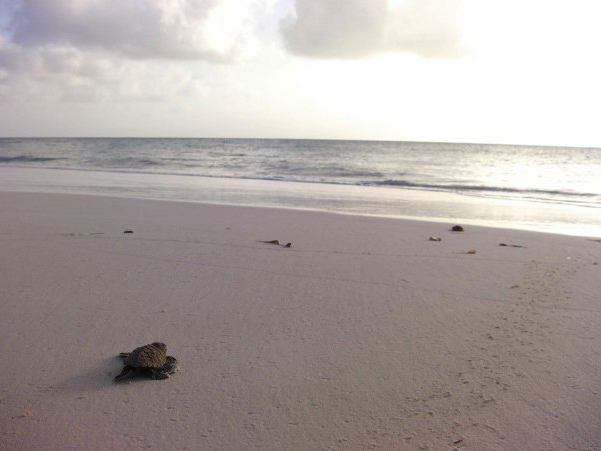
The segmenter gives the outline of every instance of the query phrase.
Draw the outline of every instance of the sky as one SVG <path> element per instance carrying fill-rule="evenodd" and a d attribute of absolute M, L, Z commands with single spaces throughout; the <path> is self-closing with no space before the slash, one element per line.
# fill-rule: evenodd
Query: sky
<path fill-rule="evenodd" d="M 529 144 L 601 147 L 601 129 L 598 118 L 601 107 L 601 3 L 597 0 L 0 0 L 0 136 L 107 136 L 350 139 Z"/>

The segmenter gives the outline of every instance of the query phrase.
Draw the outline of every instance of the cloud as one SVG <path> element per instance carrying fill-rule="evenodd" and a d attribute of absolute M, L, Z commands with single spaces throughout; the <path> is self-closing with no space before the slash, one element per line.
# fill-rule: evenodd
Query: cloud
<path fill-rule="evenodd" d="M 255 30 L 261 11 L 267 11 L 274 0 L 0 0 L 0 98 L 4 100 L 21 101 L 31 100 L 40 101 L 50 100 L 86 102 L 102 102 L 126 99 L 133 101 L 179 99 L 183 96 L 204 95 L 204 83 L 213 84 L 213 74 L 221 74 L 228 63 L 237 61 L 256 45 Z"/>
<path fill-rule="evenodd" d="M 460 4 L 459 0 L 296 0 L 296 15 L 285 18 L 280 25 L 287 49 L 292 53 L 302 56 L 318 58 L 357 58 L 366 57 L 385 52 L 408 52 L 427 57 L 452 57 L 461 54 L 460 36 L 454 25 Z"/>
<path fill-rule="evenodd" d="M 45 102 L 55 101 L 84 103 L 131 102 L 139 102 L 158 101 L 167 99 L 180 101 L 202 96 L 205 84 L 211 82 L 211 78 L 199 70 L 199 65 L 207 63 L 194 63 L 190 65 L 168 64 L 155 60 L 147 61 L 116 58 L 108 52 L 83 52 L 69 45 L 62 46 L 56 45 L 42 48 L 26 49 L 0 40 L 0 99 L 7 102 L 22 102 L 26 101 Z"/>
<path fill-rule="evenodd" d="M 13 13 L 7 27 L 10 33 L 12 42 L 23 47 L 36 47 L 50 45 L 69 45 L 82 49 L 100 49 L 134 59 L 170 59 L 228 61 L 235 55 L 237 49 L 248 35 L 252 9 L 256 1 L 250 0 L 126 0 L 7 0 Z"/>
<path fill-rule="evenodd" d="M 35 47 L 47 45 L 70 45 L 83 49 L 100 49 L 136 59 L 170 59 L 222 61 L 230 61 L 235 55 L 237 50 L 252 33 L 253 15 L 257 6 L 270 2 L 265 0 L 80 0 L 4 0 L 9 4 L 5 8 L 11 14 L 7 27 L 13 43 L 26 47 Z"/>

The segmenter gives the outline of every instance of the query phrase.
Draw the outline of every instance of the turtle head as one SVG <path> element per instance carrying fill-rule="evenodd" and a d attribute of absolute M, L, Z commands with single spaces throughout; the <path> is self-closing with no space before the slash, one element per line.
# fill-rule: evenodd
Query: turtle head
<path fill-rule="evenodd" d="M 155 348 L 162 350 L 160 351 L 166 352 L 167 347 L 166 346 L 164 343 L 160 342 L 156 342 L 152 343 L 152 346 L 157 347 Z"/>

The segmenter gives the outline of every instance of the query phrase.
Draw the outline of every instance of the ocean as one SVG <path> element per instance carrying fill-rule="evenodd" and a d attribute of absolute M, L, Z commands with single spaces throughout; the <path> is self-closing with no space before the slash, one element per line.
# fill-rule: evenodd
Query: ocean
<path fill-rule="evenodd" d="M 0 138 L 0 190 L 91 194 L 314 210 L 353 214 L 396 217 L 533 230 L 576 235 L 601 236 L 601 149 L 476 144 L 322 140 L 85 138 Z"/>

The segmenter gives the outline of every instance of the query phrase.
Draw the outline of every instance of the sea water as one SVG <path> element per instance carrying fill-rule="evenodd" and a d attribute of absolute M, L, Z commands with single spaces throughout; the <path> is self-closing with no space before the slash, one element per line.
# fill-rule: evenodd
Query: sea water
<path fill-rule="evenodd" d="M 361 141 L 231 139 L 56 138 L 4 139 L 0 140 L 0 189 L 6 190 L 113 195 L 138 198 L 152 198 L 256 206 L 268 206 L 477 224 L 601 237 L 601 149 L 473 144 Z"/>

